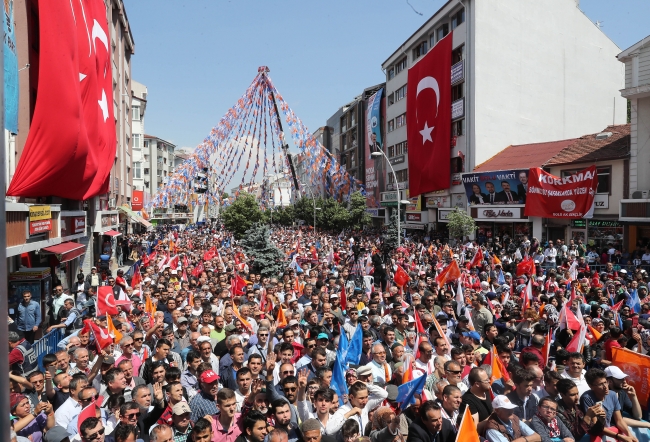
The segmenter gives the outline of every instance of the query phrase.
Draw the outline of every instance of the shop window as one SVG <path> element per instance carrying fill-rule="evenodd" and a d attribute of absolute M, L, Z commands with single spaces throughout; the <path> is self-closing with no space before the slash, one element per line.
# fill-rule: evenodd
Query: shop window
<path fill-rule="evenodd" d="M 465 134 L 465 124 L 464 119 L 463 119 L 456 121 L 452 122 L 452 135 L 455 136 L 461 136 Z"/>
<path fill-rule="evenodd" d="M 611 166 L 603 166 L 601 167 L 597 167 L 598 183 L 597 190 L 597 194 L 611 194 Z M 560 173 L 562 178 L 575 174 L 583 169 L 576 169 L 572 170 L 564 170 Z"/>

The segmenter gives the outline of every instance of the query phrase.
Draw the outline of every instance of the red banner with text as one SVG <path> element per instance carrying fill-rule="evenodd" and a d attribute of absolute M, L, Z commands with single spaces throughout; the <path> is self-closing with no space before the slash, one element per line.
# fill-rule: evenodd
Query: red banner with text
<path fill-rule="evenodd" d="M 598 183 L 597 171 L 595 165 L 569 175 L 561 177 L 554 176 L 540 168 L 531 168 L 529 172 L 525 211 L 525 216 L 535 216 L 549 218 L 583 218 L 588 214 L 593 205 Z"/>

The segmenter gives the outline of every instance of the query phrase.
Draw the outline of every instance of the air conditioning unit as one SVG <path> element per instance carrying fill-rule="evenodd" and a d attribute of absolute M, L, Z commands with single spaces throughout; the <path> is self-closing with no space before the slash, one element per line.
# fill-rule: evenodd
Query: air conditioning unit
<path fill-rule="evenodd" d="M 111 198 L 110 200 L 109 198 L 109 208 L 115 208 L 116 204 L 116 202 L 115 198 Z"/>
<path fill-rule="evenodd" d="M 642 199 L 648 199 L 650 196 L 650 191 L 648 190 L 643 190 L 642 192 L 641 190 Z"/>

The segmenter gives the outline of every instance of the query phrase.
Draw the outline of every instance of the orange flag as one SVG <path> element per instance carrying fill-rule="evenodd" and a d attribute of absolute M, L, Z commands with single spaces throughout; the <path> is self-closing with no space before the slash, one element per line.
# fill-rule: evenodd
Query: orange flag
<path fill-rule="evenodd" d="M 617 366 L 627 374 L 626 382 L 634 387 L 637 392 L 647 392 L 650 384 L 650 356 L 640 354 L 624 348 L 612 348 L 612 361 L 613 365 Z M 641 407 L 646 409 L 648 402 L 648 394 L 639 394 L 638 397 Z"/>
<path fill-rule="evenodd" d="M 492 266 L 501 265 L 501 260 L 495 255 L 493 255 L 492 258 Z"/>
<path fill-rule="evenodd" d="M 461 277 L 461 272 L 457 262 L 458 261 L 452 260 L 452 262 L 445 268 L 442 271 L 436 278 L 436 282 L 437 282 L 439 286 L 442 286 L 448 282 L 453 281 Z"/>
<path fill-rule="evenodd" d="M 152 303 L 150 295 L 146 297 L 145 306 L 145 312 L 149 313 L 152 317 L 155 314 L 156 310 L 156 306 Z"/>
<path fill-rule="evenodd" d="M 113 335 L 114 341 L 115 343 L 119 343 L 122 338 L 122 336 L 121 332 L 117 330 L 113 323 L 110 315 L 106 315 L 107 321 L 107 327 L 109 334 Z"/>
<path fill-rule="evenodd" d="M 478 442 L 480 441 L 476 425 L 473 419 L 471 414 L 470 407 L 466 407 L 457 433 L 456 442 Z"/>
<path fill-rule="evenodd" d="M 601 333 L 590 325 L 589 324 L 588 329 L 593 337 L 593 339 L 590 339 L 590 344 L 593 345 L 598 341 L 599 341 L 602 335 Z"/>
<path fill-rule="evenodd" d="M 402 377 L 402 384 L 404 384 L 412 380 L 413 380 L 412 360 L 411 359 L 410 355 L 408 356 L 404 355 L 407 362 L 404 363 L 408 364 L 407 368 L 406 368 Z"/>
<path fill-rule="evenodd" d="M 239 319 L 242 323 L 242 325 L 251 331 L 252 331 L 252 327 L 250 323 L 241 316 L 238 310 L 238 307 L 233 307 L 233 312 L 236 318 Z"/>
<path fill-rule="evenodd" d="M 276 324 L 278 328 L 285 327 L 287 326 L 287 322 L 284 311 L 281 304 L 280 303 L 276 320 Z"/>

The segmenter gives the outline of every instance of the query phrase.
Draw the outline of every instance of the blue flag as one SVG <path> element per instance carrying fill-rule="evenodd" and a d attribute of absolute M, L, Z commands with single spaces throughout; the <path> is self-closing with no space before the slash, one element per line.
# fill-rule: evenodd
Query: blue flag
<path fill-rule="evenodd" d="M 362 354 L 363 336 L 363 331 L 361 325 L 359 323 L 349 343 L 349 347 L 347 351 L 346 362 L 351 364 L 358 365 Z"/>
<path fill-rule="evenodd" d="M 348 352 L 349 346 L 348 342 L 347 335 L 343 327 L 344 326 L 339 325 L 340 331 L 337 352 L 337 358 L 342 364 L 346 365 L 346 359 Z"/>
<path fill-rule="evenodd" d="M 414 394 L 421 394 L 423 389 L 425 385 L 427 376 L 423 375 L 404 384 L 398 386 L 398 394 L 396 400 L 401 406 L 402 409 L 405 409 L 407 405 L 415 403 Z"/>
<path fill-rule="evenodd" d="M 334 362 L 331 381 L 330 386 L 337 394 L 339 399 L 339 405 L 344 405 L 343 396 L 348 394 L 348 388 L 346 382 L 345 375 L 345 371 L 341 360 L 338 356 Z"/>
<path fill-rule="evenodd" d="M 632 310 L 636 313 L 640 313 L 641 309 L 641 303 L 638 295 L 638 291 L 636 290 L 632 290 L 628 299 L 626 303 L 630 308 Z"/>
<path fill-rule="evenodd" d="M 504 270 L 500 270 L 498 277 L 497 282 L 499 285 L 502 285 L 506 283 L 503 271 Z"/>

